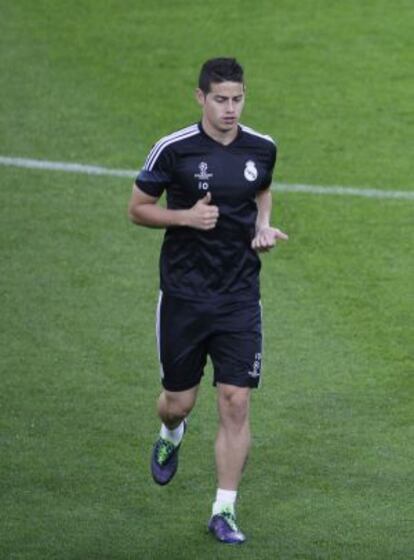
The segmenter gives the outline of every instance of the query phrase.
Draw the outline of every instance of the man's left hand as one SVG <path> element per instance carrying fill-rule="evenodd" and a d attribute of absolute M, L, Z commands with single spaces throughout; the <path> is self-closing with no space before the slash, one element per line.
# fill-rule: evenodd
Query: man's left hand
<path fill-rule="evenodd" d="M 276 246 L 277 240 L 288 240 L 288 235 L 283 232 L 279 229 L 268 226 L 269 227 L 263 227 L 257 230 L 256 234 L 251 243 L 251 247 L 258 252 L 266 252 Z"/>

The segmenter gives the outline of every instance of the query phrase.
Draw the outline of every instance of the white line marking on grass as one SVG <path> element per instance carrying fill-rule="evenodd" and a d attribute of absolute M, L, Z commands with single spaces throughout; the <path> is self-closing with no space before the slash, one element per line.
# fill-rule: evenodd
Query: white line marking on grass
<path fill-rule="evenodd" d="M 0 165 L 26 168 L 33 169 L 48 170 L 61 171 L 73 173 L 79 173 L 97 175 L 102 175 L 126 177 L 134 177 L 137 175 L 137 171 L 128 170 L 112 169 L 100 166 L 61 162 L 54 162 L 46 160 L 42 160 L 8 157 L 0 156 Z"/>
<path fill-rule="evenodd" d="M 60 171 L 74 173 L 80 173 L 94 175 L 135 178 L 138 172 L 133 170 L 113 169 L 100 166 L 75 163 L 59 162 L 54 162 L 46 160 L 29 159 L 14 157 L 0 156 L 0 165 L 32 169 Z M 297 184 L 273 183 L 272 189 L 279 192 L 294 192 L 321 195 L 352 196 L 356 196 L 381 199 L 397 199 L 414 200 L 414 191 L 400 191 L 360 188 L 337 186 L 324 186 Z"/>
<path fill-rule="evenodd" d="M 314 194 L 324 195 L 355 196 L 383 199 L 401 199 L 414 200 L 414 191 L 400 191 L 360 188 L 337 186 L 323 186 L 299 184 L 295 184 L 273 183 L 273 190 L 280 192 L 294 192 Z"/>

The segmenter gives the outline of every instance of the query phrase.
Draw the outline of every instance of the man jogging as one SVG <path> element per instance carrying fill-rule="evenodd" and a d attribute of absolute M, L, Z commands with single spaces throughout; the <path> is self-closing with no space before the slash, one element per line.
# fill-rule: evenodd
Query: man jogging
<path fill-rule="evenodd" d="M 201 121 L 164 137 L 153 146 L 135 182 L 129 206 L 129 217 L 138 225 L 166 228 L 160 261 L 160 293 L 157 311 L 157 339 L 163 389 L 158 401 L 158 413 L 162 423 L 159 436 L 154 445 L 151 461 L 152 476 L 159 485 L 168 484 L 176 472 L 181 442 L 187 427 L 186 419 L 195 403 L 206 360 L 210 356 L 214 369 L 214 384 L 217 388 L 219 423 L 215 447 L 217 491 L 208 528 L 220 542 L 241 544 L 246 538 L 236 524 L 235 507 L 237 492 L 250 446 L 249 406 L 251 389 L 259 386 L 262 355 L 261 315 L 259 282 L 260 262 L 257 252 L 271 250 L 279 239 L 286 240 L 288 235 L 270 226 L 272 198 L 270 187 L 276 156 L 274 140 L 238 123 L 245 101 L 243 69 L 234 58 L 218 58 L 207 61 L 201 69 L 196 96 L 202 111 Z M 164 190 L 167 198 L 167 208 L 157 203 Z"/>

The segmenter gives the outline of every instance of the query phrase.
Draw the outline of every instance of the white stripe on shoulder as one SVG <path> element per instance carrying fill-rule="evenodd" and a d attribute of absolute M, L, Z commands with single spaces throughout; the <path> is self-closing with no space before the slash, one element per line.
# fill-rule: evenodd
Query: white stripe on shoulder
<path fill-rule="evenodd" d="M 190 137 L 199 133 L 199 129 L 197 124 L 181 129 L 162 138 L 155 144 L 148 155 L 144 165 L 144 169 L 150 171 L 154 166 L 156 161 L 164 148 L 171 144 L 186 138 Z"/>
<path fill-rule="evenodd" d="M 275 140 L 269 135 L 266 135 L 262 134 L 255 130 L 247 126 L 240 124 L 242 130 L 255 136 L 262 138 L 271 142 L 274 144 L 276 144 Z"/>

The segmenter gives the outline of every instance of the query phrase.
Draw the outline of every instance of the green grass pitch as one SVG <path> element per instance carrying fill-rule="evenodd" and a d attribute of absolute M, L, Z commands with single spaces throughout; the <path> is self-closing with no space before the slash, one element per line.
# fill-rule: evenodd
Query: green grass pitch
<path fill-rule="evenodd" d="M 262 287 L 265 336 L 264 379 L 252 402 L 253 448 L 240 493 L 237 515 L 249 541 L 238 549 L 218 545 L 205 531 L 215 490 L 213 447 L 216 427 L 215 395 L 208 369 L 182 450 L 180 470 L 172 484 L 164 489 L 153 484 L 148 470 L 150 449 L 159 427 L 154 408 L 159 386 L 153 320 L 158 292 L 158 254 L 163 232 L 132 227 L 125 216 L 131 180 L 0 166 L 1 273 L 0 510 L 0 557 L 9 560 L 188 560 L 198 559 L 369 560 L 408 560 L 414 551 L 412 498 L 413 468 L 413 200 L 275 193 L 274 222 L 289 233 L 290 241 L 263 258 Z M 193 93 L 200 64 L 211 56 L 236 55 L 244 65 L 247 77 L 247 104 L 243 122 L 275 137 L 279 145 L 278 182 L 412 190 L 413 73 L 412 0 L 276 1 L 98 1 L 5 0 L 0 3 L 0 155 L 102 165 L 115 168 L 138 169 L 152 143 L 162 135 L 199 119 Z"/>

